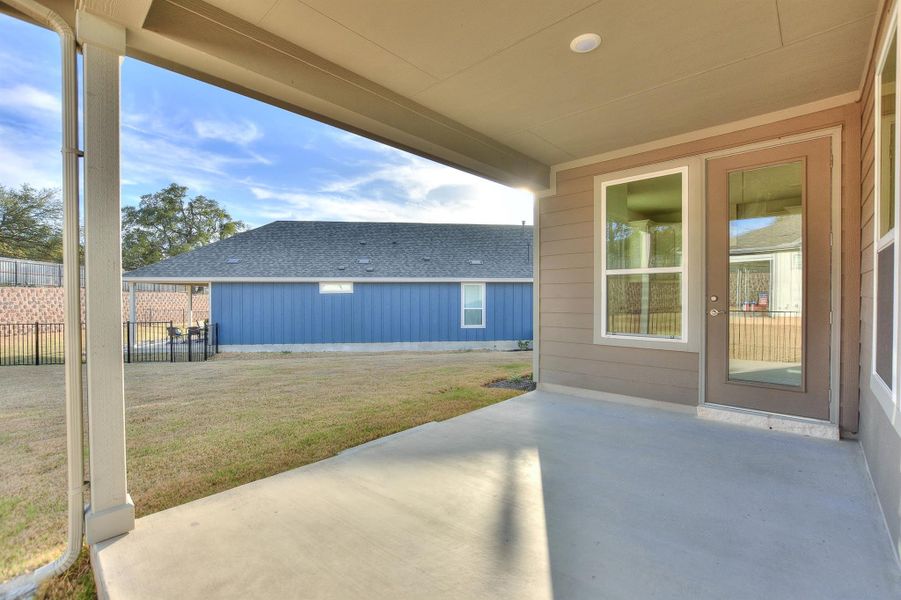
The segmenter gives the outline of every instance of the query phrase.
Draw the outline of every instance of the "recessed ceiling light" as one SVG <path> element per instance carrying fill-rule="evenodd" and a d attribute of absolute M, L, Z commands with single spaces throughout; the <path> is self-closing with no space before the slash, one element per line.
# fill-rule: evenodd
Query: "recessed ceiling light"
<path fill-rule="evenodd" d="M 574 37 L 570 44 L 570 49 L 576 53 L 587 53 L 596 49 L 601 44 L 601 39 L 599 35 L 594 33 L 587 33 Z"/>

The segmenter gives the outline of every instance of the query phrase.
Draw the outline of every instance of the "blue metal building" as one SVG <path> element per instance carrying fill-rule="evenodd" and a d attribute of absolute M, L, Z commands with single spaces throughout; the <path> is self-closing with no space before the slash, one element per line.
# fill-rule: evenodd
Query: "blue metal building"
<path fill-rule="evenodd" d="M 219 341 L 223 351 L 278 351 L 514 348 L 533 334 L 532 227 L 403 223 L 276 222 L 128 273 L 125 281 L 178 283 L 210 286 L 211 319 L 219 325 Z"/>

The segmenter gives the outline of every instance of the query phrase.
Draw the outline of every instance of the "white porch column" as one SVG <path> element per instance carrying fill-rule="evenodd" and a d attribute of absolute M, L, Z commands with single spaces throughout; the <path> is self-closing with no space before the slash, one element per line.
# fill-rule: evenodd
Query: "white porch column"
<path fill-rule="evenodd" d="M 127 491 L 125 442 L 122 310 L 120 219 L 119 116 L 120 63 L 125 53 L 125 28 L 81 10 L 77 14 L 77 36 L 83 47 L 84 63 L 85 234 L 86 294 L 86 339 L 91 497 L 85 520 L 87 542 L 92 544 L 127 532 L 134 528 L 134 506 Z"/>
<path fill-rule="evenodd" d="M 193 285 L 189 284 L 187 287 L 187 327 L 191 327 L 193 323 Z"/>

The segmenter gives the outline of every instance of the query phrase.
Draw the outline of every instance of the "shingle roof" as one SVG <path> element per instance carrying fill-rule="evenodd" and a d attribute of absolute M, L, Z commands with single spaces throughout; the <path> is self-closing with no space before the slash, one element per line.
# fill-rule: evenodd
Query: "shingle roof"
<path fill-rule="evenodd" d="M 456 279 L 531 278 L 532 226 L 498 225 L 291 221 L 277 221 L 229 238 L 127 273 L 126 279 L 138 278 L 164 280 L 187 278 L 215 279 L 270 278 L 431 278 Z"/>
<path fill-rule="evenodd" d="M 802 242 L 802 227 L 800 214 L 790 214 L 771 217 L 770 221 L 763 226 L 732 237 L 729 242 L 732 254 L 742 254 L 800 249 Z"/>

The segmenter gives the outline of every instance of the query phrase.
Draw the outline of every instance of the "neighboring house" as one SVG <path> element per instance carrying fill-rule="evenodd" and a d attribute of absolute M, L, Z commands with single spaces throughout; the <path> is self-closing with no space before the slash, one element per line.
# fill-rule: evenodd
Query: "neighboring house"
<path fill-rule="evenodd" d="M 800 211 L 761 219 L 754 229 L 732 236 L 730 240 L 730 309 L 737 310 L 777 313 L 799 313 L 802 307 L 803 271 L 801 216 Z"/>
<path fill-rule="evenodd" d="M 279 221 L 128 273 L 124 279 L 129 282 L 188 283 L 211 285 L 211 319 L 219 325 L 219 340 L 223 351 L 276 351 L 517 348 L 518 342 L 532 339 L 532 228 L 527 226 Z"/>

